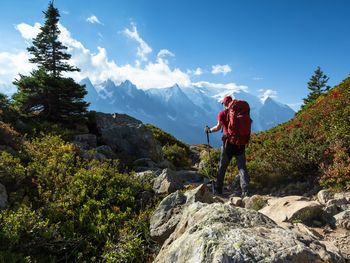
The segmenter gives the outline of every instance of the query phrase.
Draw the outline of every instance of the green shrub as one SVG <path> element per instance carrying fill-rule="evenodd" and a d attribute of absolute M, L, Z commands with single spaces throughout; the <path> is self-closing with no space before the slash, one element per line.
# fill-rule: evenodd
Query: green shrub
<path fill-rule="evenodd" d="M 118 160 L 89 161 L 80 159 L 77 151 L 73 145 L 64 141 L 60 136 L 47 135 L 33 140 L 27 146 L 28 161 L 24 162 L 6 152 L 0 152 L 0 171 L 9 182 L 13 182 L 24 189 L 32 188 L 31 193 L 28 189 L 22 194 L 10 199 L 10 208 L 0 212 L 0 258 L 10 262 L 101 262 L 106 261 L 111 262 L 126 261 L 143 262 L 147 261 L 151 254 L 148 228 L 149 216 L 153 201 L 146 205 L 146 210 L 141 207 L 138 197 L 142 191 L 149 190 L 147 185 L 142 182 L 133 174 L 125 174 L 120 171 Z M 23 182 L 29 178 L 29 183 L 27 188 L 23 187 Z M 9 196 L 13 194 L 14 189 L 8 188 Z"/>
<path fill-rule="evenodd" d="M 174 144 L 172 145 L 167 145 L 163 146 L 162 150 L 163 150 L 164 157 L 168 160 L 176 167 L 188 167 L 190 164 L 190 162 L 186 149 L 182 147 L 177 145 L 178 144 Z"/>

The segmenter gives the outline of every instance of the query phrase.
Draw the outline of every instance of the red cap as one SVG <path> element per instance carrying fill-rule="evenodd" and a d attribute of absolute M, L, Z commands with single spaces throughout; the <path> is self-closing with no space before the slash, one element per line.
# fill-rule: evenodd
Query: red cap
<path fill-rule="evenodd" d="M 232 97 L 230 96 L 225 96 L 222 101 L 222 105 L 223 103 L 226 107 L 228 104 L 229 103 L 232 101 Z"/>

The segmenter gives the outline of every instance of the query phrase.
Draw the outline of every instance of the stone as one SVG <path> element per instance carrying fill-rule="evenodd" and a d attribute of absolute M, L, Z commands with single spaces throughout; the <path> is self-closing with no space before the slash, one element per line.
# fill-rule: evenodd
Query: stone
<path fill-rule="evenodd" d="M 176 171 L 176 176 L 182 180 L 182 182 L 189 183 L 196 183 L 203 182 L 203 178 L 198 172 L 190 170 L 179 170 L 181 171 Z"/>
<path fill-rule="evenodd" d="M 159 253 L 154 261 L 155 263 L 176 262 L 194 262 L 198 263 L 217 262 L 233 263 L 240 262 L 280 262 L 284 263 L 317 262 L 345 262 L 341 256 L 328 251 L 317 241 L 305 235 L 298 235 L 291 231 L 282 228 L 275 224 L 275 222 L 266 216 L 256 211 L 237 207 L 227 204 L 216 203 L 210 204 L 195 202 L 185 208 L 180 219 L 174 231 L 164 243 Z"/>
<path fill-rule="evenodd" d="M 166 240 L 175 229 L 182 215 L 183 209 L 187 206 L 196 202 L 205 203 L 213 203 L 214 201 L 208 189 L 205 185 L 201 185 L 196 188 L 185 193 L 178 191 L 171 194 L 164 198 L 156 209 L 151 217 L 150 222 L 150 232 L 152 239 L 161 244 Z"/>
<path fill-rule="evenodd" d="M 164 160 L 156 164 L 157 167 L 163 169 L 169 168 L 170 169 L 175 171 L 176 169 L 176 167 L 169 161 L 165 159 Z"/>
<path fill-rule="evenodd" d="M 267 205 L 268 200 L 269 199 L 260 195 L 254 195 L 249 198 L 247 198 L 244 204 L 244 207 L 248 209 L 252 209 L 257 211 L 258 210 L 262 209 L 263 207 Z"/>
<path fill-rule="evenodd" d="M 156 167 L 156 163 L 149 158 L 142 158 L 138 159 L 133 162 L 133 166 L 136 167 L 147 167 L 152 168 Z"/>
<path fill-rule="evenodd" d="M 350 210 L 346 210 L 334 216 L 336 222 L 336 226 L 339 227 L 349 230 L 350 230 Z"/>
<path fill-rule="evenodd" d="M 117 156 L 113 151 L 111 147 L 107 145 L 103 145 L 96 147 L 97 154 L 98 153 L 103 154 L 106 158 L 111 159 L 116 159 L 117 157 Z"/>
<path fill-rule="evenodd" d="M 92 134 L 79 134 L 81 135 L 76 135 L 73 142 L 78 142 L 78 145 L 86 145 L 90 147 L 91 148 L 96 148 L 97 146 L 97 139 L 96 135 Z"/>
<path fill-rule="evenodd" d="M 318 202 L 314 201 L 311 201 L 304 197 L 298 196 L 288 196 L 280 198 L 272 199 L 268 200 L 268 204 L 263 208 L 258 211 L 267 216 L 273 220 L 277 223 L 284 222 L 284 221 L 291 222 L 295 221 L 299 222 L 299 221 L 307 225 L 311 223 L 314 219 L 318 219 L 325 217 L 325 213 L 322 209 L 322 205 Z"/>
<path fill-rule="evenodd" d="M 132 156 L 138 158 L 149 158 L 156 163 L 163 160 L 162 149 L 160 144 L 154 137 L 152 132 L 138 120 L 127 115 L 123 114 L 108 114 L 97 112 L 95 114 L 96 124 L 96 128 L 101 137 L 101 141 L 105 144 L 111 147 L 113 151 L 129 156 Z"/>
<path fill-rule="evenodd" d="M 229 201 L 227 202 L 230 204 L 234 206 L 241 207 L 243 207 L 244 206 L 242 198 L 238 197 L 230 197 Z"/>
<path fill-rule="evenodd" d="M 334 195 L 334 199 L 340 199 L 345 198 L 349 204 L 350 202 L 350 192 L 342 192 L 338 193 L 335 193 Z"/>
<path fill-rule="evenodd" d="M 5 186 L 0 183 L 0 209 L 5 209 L 7 207 L 8 203 L 8 197 L 7 192 Z"/>
<path fill-rule="evenodd" d="M 326 204 L 329 200 L 333 199 L 334 195 L 334 193 L 329 190 L 323 189 L 325 190 L 322 190 L 317 193 L 317 197 L 319 202 L 324 205 L 326 205 Z"/>
<path fill-rule="evenodd" d="M 178 177 L 177 176 L 175 172 L 169 169 L 164 169 L 160 175 L 156 178 L 155 179 L 153 185 L 153 190 L 158 194 L 171 193 L 176 191 L 177 190 L 183 189 L 184 185 L 180 178 Z"/>

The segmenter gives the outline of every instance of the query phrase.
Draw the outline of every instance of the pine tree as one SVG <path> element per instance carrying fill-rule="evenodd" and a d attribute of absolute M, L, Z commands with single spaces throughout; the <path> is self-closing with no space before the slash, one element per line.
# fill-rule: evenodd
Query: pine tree
<path fill-rule="evenodd" d="M 304 108 L 316 101 L 319 96 L 327 92 L 330 88 L 327 84 L 329 77 L 327 77 L 320 68 L 321 67 L 317 67 L 317 68 L 307 84 L 308 84 L 308 88 L 310 92 L 307 97 L 308 98 L 303 99 L 304 103 L 305 104 L 301 107 Z"/>
<path fill-rule="evenodd" d="M 45 16 L 45 24 L 41 27 L 40 32 L 33 40 L 33 45 L 27 49 L 34 56 L 28 60 L 38 65 L 38 69 L 31 72 L 30 76 L 25 76 L 20 74 L 20 78 L 15 80 L 14 83 L 18 88 L 18 92 L 13 97 L 14 105 L 17 106 L 20 112 L 34 116 L 38 116 L 46 120 L 59 121 L 74 121 L 83 117 L 86 112 L 88 105 L 83 99 L 87 93 L 84 85 L 79 85 L 71 78 L 66 78 L 62 77 L 62 73 L 66 72 L 79 71 L 79 69 L 68 64 L 67 62 L 72 56 L 64 51 L 68 49 L 58 39 L 60 32 L 58 28 L 58 23 L 60 15 L 58 9 L 54 7 L 53 2 L 50 2 L 47 11 L 43 12 Z"/>
<path fill-rule="evenodd" d="M 45 16 L 46 20 L 44 25 L 40 29 L 40 33 L 33 40 L 33 46 L 26 49 L 35 57 L 29 59 L 30 62 L 37 64 L 42 69 L 55 77 L 59 77 L 61 72 L 76 71 L 81 71 L 77 68 L 72 66 L 65 62 L 65 61 L 70 59 L 72 56 L 64 51 L 68 49 L 58 39 L 60 32 L 58 25 L 60 15 L 58 9 L 53 6 L 53 2 L 50 2 L 47 11 L 43 12 Z"/>

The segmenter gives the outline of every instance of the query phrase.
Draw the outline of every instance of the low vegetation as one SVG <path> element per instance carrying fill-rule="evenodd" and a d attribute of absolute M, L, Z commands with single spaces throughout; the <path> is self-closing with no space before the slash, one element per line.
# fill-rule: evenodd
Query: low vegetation
<path fill-rule="evenodd" d="M 149 203 L 150 207 L 141 207 L 139 197 L 140 193 L 146 190 L 150 190 L 150 186 L 141 182 L 132 174 L 126 174 L 118 170 L 118 160 L 92 161 L 87 161 L 80 158 L 77 150 L 74 145 L 66 142 L 56 135 L 46 135 L 26 143 L 21 156 L 7 151 L 1 151 L 0 162 L 1 183 L 5 185 L 9 193 L 9 208 L 0 213 L 0 262 L 141 262 L 146 262 L 151 253 L 148 225 L 152 202 Z"/>

